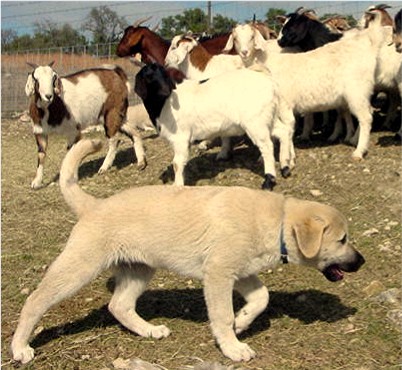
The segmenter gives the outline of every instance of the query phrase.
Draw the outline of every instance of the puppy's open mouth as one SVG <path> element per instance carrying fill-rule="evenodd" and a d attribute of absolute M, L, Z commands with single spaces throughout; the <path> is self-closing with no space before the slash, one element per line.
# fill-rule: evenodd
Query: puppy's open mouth
<path fill-rule="evenodd" d="M 322 271 L 324 275 L 329 281 L 334 282 L 342 280 L 344 276 L 343 272 L 340 267 L 339 265 L 335 264 L 327 267 Z"/>

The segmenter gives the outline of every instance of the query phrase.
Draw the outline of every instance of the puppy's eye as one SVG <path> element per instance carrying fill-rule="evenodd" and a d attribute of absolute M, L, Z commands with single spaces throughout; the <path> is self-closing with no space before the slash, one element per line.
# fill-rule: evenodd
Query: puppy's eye
<path fill-rule="evenodd" d="M 343 238 L 340 240 L 338 241 L 342 244 L 346 244 L 347 240 L 347 235 L 345 234 Z"/>

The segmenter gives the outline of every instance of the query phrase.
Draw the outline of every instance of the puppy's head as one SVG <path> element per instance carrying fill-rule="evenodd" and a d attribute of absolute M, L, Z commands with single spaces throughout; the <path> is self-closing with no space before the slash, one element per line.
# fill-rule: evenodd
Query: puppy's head
<path fill-rule="evenodd" d="M 314 267 L 321 271 L 328 280 L 333 281 L 343 280 L 344 272 L 356 272 L 363 265 L 365 261 L 363 257 L 349 242 L 349 237 L 347 223 L 346 219 L 339 211 L 332 207 L 314 202 L 302 201 L 294 199 L 288 199 L 285 214 L 285 221 L 286 235 L 285 243 L 289 243 L 289 258 L 297 263 Z"/>

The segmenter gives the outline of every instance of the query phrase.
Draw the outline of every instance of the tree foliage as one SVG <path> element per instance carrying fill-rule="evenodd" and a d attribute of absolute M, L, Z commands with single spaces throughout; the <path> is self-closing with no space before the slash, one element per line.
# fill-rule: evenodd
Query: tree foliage
<path fill-rule="evenodd" d="M 276 19 L 277 16 L 283 16 L 287 14 L 287 13 L 284 9 L 274 8 L 269 8 L 265 16 L 266 16 L 266 21 L 265 21 L 270 28 L 274 30 L 278 33 L 281 28 L 281 26 Z"/>
<path fill-rule="evenodd" d="M 87 21 L 83 24 L 82 29 L 91 33 L 93 43 L 107 43 L 119 41 L 119 37 L 122 31 L 126 28 L 128 24 L 124 17 L 119 17 L 118 14 L 106 6 L 101 6 L 97 8 L 92 8 L 89 14 Z"/>
<path fill-rule="evenodd" d="M 207 33 L 205 32 L 215 33 L 228 32 L 236 23 L 236 21 L 218 14 L 213 17 L 210 27 L 208 27 L 208 16 L 202 9 L 197 8 L 195 9 L 185 10 L 182 14 L 178 14 L 174 16 L 170 16 L 162 19 L 162 23 L 159 33 L 160 31 L 161 36 L 169 39 L 176 35 L 189 32 L 198 33 Z"/>

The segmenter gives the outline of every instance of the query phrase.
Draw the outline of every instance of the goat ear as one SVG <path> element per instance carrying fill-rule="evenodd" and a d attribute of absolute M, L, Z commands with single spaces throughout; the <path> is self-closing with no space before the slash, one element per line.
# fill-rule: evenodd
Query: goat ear
<path fill-rule="evenodd" d="M 275 17 L 275 19 L 278 23 L 282 25 L 286 22 L 287 18 L 288 17 L 281 15 L 279 15 Z"/>
<path fill-rule="evenodd" d="M 35 69 L 39 66 L 38 65 L 34 63 L 26 62 L 27 64 L 28 65 L 34 69 Z"/>
<path fill-rule="evenodd" d="M 299 249 L 303 255 L 307 258 L 311 258 L 315 257 L 318 253 L 321 247 L 322 243 L 323 234 L 326 227 L 324 220 L 319 217 L 309 216 L 302 220 L 298 223 L 293 226 L 296 241 Z"/>
<path fill-rule="evenodd" d="M 258 50 L 264 50 L 265 40 L 261 33 L 256 29 L 255 30 L 255 49 Z"/>
<path fill-rule="evenodd" d="M 148 90 L 145 81 L 144 77 L 140 71 L 136 76 L 135 79 L 135 85 L 134 90 L 137 95 L 144 101 L 147 97 Z"/>
<path fill-rule="evenodd" d="M 233 49 L 234 45 L 234 39 L 232 33 L 231 33 L 223 50 L 222 49 L 222 53 L 228 53 Z"/>
<path fill-rule="evenodd" d="M 32 75 L 32 73 L 29 73 L 28 76 L 27 81 L 25 87 L 25 92 L 28 97 L 33 96 L 35 92 L 35 81 Z"/>
<path fill-rule="evenodd" d="M 63 87 L 61 79 L 58 77 L 57 77 L 54 83 L 54 92 L 59 96 L 61 96 L 63 91 Z"/>

